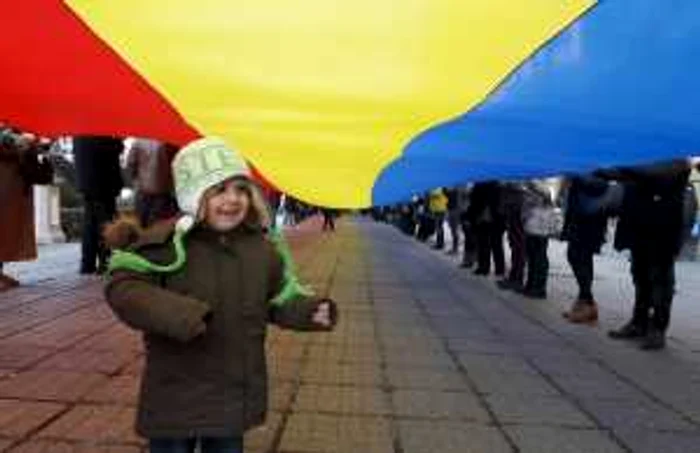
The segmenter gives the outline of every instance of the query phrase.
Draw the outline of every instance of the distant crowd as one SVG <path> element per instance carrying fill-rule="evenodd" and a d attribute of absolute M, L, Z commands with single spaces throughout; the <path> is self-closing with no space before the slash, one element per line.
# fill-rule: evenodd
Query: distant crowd
<path fill-rule="evenodd" d="M 552 237 L 568 242 L 567 257 L 578 286 L 578 296 L 563 315 L 569 322 L 583 324 L 596 323 L 599 313 L 593 290 L 594 274 L 594 255 L 598 254 L 606 240 L 610 221 L 615 220 L 614 248 L 618 250 L 630 250 L 631 272 L 635 288 L 635 306 L 630 320 L 618 329 L 609 332 L 610 338 L 639 340 L 641 349 L 651 350 L 664 348 L 675 288 L 675 262 L 684 244 L 698 238 L 697 195 L 689 179 L 692 164 L 684 159 L 651 166 L 600 171 L 585 175 L 572 175 L 562 180 L 510 182 L 489 181 L 453 188 L 440 188 L 414 197 L 411 202 L 372 210 L 375 219 L 392 223 L 404 233 L 426 243 L 433 237 L 434 248 L 445 249 L 445 228 L 449 229 L 452 240 L 447 253 L 461 255 L 461 267 L 485 277 L 492 272 L 498 277 L 498 288 L 517 292 L 528 298 L 546 299 L 549 266 L 548 245 Z M 504 250 L 504 235 L 508 242 L 511 257 L 507 268 Z"/>

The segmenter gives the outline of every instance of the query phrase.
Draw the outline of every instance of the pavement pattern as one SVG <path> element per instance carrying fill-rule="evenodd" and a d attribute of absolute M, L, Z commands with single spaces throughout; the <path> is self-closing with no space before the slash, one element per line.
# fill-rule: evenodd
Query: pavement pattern
<path fill-rule="evenodd" d="M 616 324 L 615 309 L 607 310 L 599 327 L 572 326 L 561 319 L 560 310 L 570 294 L 561 289 L 561 301 L 532 301 L 496 289 L 492 280 L 476 277 L 456 267 L 452 259 L 404 236 L 390 226 L 359 220 L 342 222 L 337 233 L 320 233 L 320 224 L 311 221 L 288 235 L 303 277 L 340 304 L 342 321 L 334 333 L 308 334 L 269 329 L 268 348 L 272 393 L 269 423 L 246 436 L 246 451 L 254 453 L 433 453 L 463 453 L 700 452 L 700 362 L 692 340 L 673 342 L 665 352 L 640 352 L 633 344 L 612 342 L 604 336 L 607 323 Z M 144 442 L 133 433 L 132 426 L 144 351 L 138 334 L 118 323 L 102 299 L 100 280 L 63 273 L 0 295 L 0 453 L 135 453 L 144 451 Z M 550 294 L 562 286 L 555 274 Z"/>

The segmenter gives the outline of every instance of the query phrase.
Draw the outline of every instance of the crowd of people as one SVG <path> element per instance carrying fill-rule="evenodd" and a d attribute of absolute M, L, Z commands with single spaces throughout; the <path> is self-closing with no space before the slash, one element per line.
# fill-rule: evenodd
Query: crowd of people
<path fill-rule="evenodd" d="M 134 211 L 141 225 L 145 228 L 159 220 L 174 216 L 178 212 L 174 197 L 170 163 L 177 150 L 174 146 L 152 140 L 134 140 L 127 154 L 123 138 L 90 136 L 72 137 L 72 152 L 76 178 L 76 189 L 81 193 L 83 209 L 82 243 L 79 273 L 84 274 L 103 274 L 107 268 L 110 252 L 102 237 L 103 228 L 117 215 L 117 200 L 126 184 L 125 178 L 131 180 L 136 193 Z M 48 151 L 53 142 L 0 123 L 0 197 L 3 201 L 0 205 L 0 235 L 3 239 L 0 243 L 0 291 L 17 286 L 20 282 L 2 272 L 2 263 L 33 260 L 37 257 L 32 186 L 54 183 L 53 161 Z M 121 160 L 128 155 L 125 172 Z"/>
<path fill-rule="evenodd" d="M 330 208 L 322 208 L 311 205 L 295 198 L 289 195 L 283 195 L 283 201 L 274 206 L 275 212 L 279 212 L 284 216 L 282 221 L 285 226 L 295 227 L 300 224 L 305 220 L 315 215 L 319 214 L 323 217 L 322 232 L 333 232 L 336 228 L 336 218 L 341 214 L 338 210 Z"/>
<path fill-rule="evenodd" d="M 461 266 L 480 276 L 497 275 L 499 288 L 520 293 L 527 298 L 546 299 L 549 266 L 548 247 L 551 238 L 567 241 L 567 257 L 578 286 L 578 296 L 563 316 L 573 323 L 595 323 L 598 319 L 598 308 L 593 290 L 594 258 L 606 241 L 610 220 L 615 219 L 614 248 L 630 251 L 632 277 L 635 288 L 635 307 L 630 321 L 609 335 L 617 339 L 641 338 L 644 349 L 664 348 L 675 285 L 674 264 L 696 221 L 697 197 L 689 182 L 690 164 L 685 159 L 643 167 L 614 169 L 565 178 L 558 189 L 544 181 L 509 182 L 485 181 L 462 187 L 436 189 L 401 205 L 373 210 L 376 219 L 390 221 L 405 233 L 425 242 L 434 237 L 434 247 L 455 254 L 461 253 Z M 80 274 L 105 273 L 110 253 L 102 238 L 103 229 L 117 214 L 116 200 L 125 185 L 125 173 L 135 189 L 135 216 L 143 228 L 177 214 L 171 165 L 178 148 L 153 140 L 137 139 L 132 141 L 123 167 L 125 145 L 121 137 L 73 137 L 73 151 L 78 187 L 85 203 Z M 3 273 L 1 263 L 34 259 L 37 255 L 34 229 L 32 185 L 52 183 L 53 174 L 49 160 L 42 157 L 48 141 L 3 125 L 0 129 L 0 195 L 4 201 L 0 206 L 2 237 L 13 239 L 0 241 L 0 290 L 15 287 L 19 283 Z M 285 224 L 294 225 L 319 212 L 324 216 L 323 231 L 334 231 L 337 211 L 313 207 L 291 197 L 275 193 L 266 194 L 272 208 L 284 210 Z M 503 237 L 508 242 L 510 259 L 507 268 Z M 450 230 L 451 244 L 446 244 L 445 228 Z"/>
<path fill-rule="evenodd" d="M 457 188 L 440 188 L 414 198 L 412 202 L 375 210 L 375 218 L 395 224 L 400 230 L 424 243 L 434 236 L 434 249 L 445 249 L 445 227 L 449 228 L 452 240 L 447 253 L 462 255 L 461 267 L 472 270 L 475 275 L 486 276 L 493 272 L 498 279 L 497 286 L 504 291 L 515 291 L 528 298 L 546 299 L 549 267 L 548 248 L 550 239 L 556 238 L 567 242 L 567 259 L 578 285 L 578 296 L 563 316 L 571 323 L 592 324 L 598 320 L 598 307 L 593 290 L 594 274 L 594 256 L 600 252 L 611 224 L 616 225 L 613 245 L 617 251 L 630 250 L 631 273 L 635 289 L 634 311 L 628 323 L 608 333 L 612 339 L 639 339 L 641 349 L 652 350 L 664 348 L 675 288 L 675 262 L 696 221 L 698 208 L 696 193 L 689 181 L 691 166 L 687 160 L 678 160 L 644 167 L 623 168 L 567 177 L 556 187 L 546 181 L 507 182 L 487 181 Z M 508 243 L 510 255 L 508 270 L 504 250 L 504 238 Z"/>

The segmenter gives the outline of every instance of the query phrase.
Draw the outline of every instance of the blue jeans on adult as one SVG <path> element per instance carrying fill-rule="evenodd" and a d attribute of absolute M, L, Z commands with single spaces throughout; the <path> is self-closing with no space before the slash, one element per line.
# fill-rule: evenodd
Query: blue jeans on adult
<path fill-rule="evenodd" d="M 194 453 L 199 442 L 200 448 L 199 453 L 243 453 L 243 441 L 239 438 L 203 438 L 199 439 L 151 439 L 149 442 L 149 453 Z"/>

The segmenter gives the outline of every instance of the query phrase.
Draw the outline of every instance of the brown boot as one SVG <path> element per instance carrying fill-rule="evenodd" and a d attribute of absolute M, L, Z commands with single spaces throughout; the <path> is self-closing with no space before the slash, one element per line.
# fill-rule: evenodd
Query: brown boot
<path fill-rule="evenodd" d="M 576 311 L 571 313 L 568 319 L 571 323 L 583 323 L 587 324 L 594 323 L 598 321 L 598 310 L 597 305 L 594 301 L 589 303 L 583 303 L 580 308 Z"/>
<path fill-rule="evenodd" d="M 575 313 L 582 309 L 586 303 L 585 301 L 581 300 L 576 300 L 573 304 L 570 310 L 562 313 L 562 316 L 567 319 L 570 319 L 571 315 Z"/>
<path fill-rule="evenodd" d="M 18 286 L 19 286 L 19 282 L 15 279 L 4 274 L 0 273 L 0 292 L 3 291 L 14 288 Z"/>

